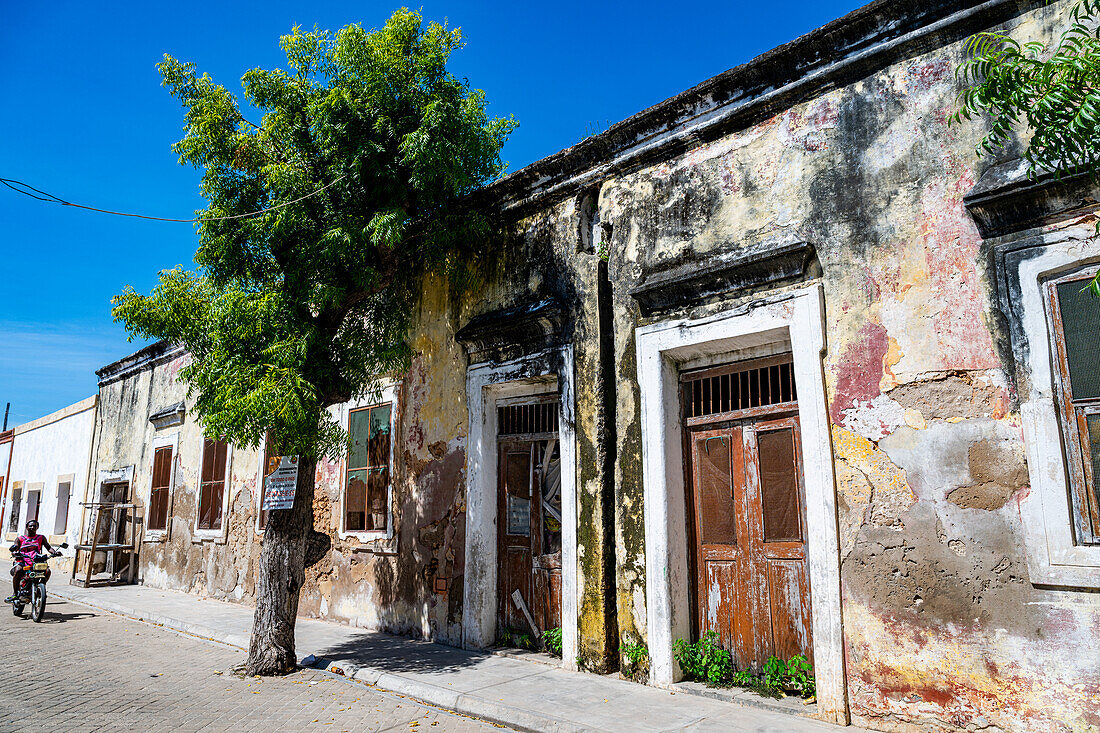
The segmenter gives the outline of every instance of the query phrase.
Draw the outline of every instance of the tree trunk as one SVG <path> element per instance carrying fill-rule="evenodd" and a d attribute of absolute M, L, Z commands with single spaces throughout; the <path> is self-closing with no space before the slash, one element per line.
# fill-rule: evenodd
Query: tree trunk
<path fill-rule="evenodd" d="M 307 543 L 313 527 L 313 506 L 316 459 L 301 457 L 299 467 L 294 504 L 291 509 L 270 511 L 262 542 L 255 614 L 246 669 L 246 674 L 267 676 L 291 673 L 297 669 L 294 633 L 300 590 L 304 582 Z"/>

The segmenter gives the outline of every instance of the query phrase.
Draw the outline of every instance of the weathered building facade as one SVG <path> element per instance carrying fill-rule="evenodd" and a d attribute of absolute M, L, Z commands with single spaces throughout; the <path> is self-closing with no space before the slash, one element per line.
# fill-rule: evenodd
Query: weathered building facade
<path fill-rule="evenodd" d="M 528 629 L 562 628 L 564 667 L 619 669 L 621 643 L 647 646 L 652 684 L 675 684 L 674 642 L 714 630 L 742 667 L 758 666 L 769 654 L 804 654 L 815 664 L 819 716 L 883 729 L 1090 730 L 1100 727 L 1100 548 L 1092 433 L 1094 370 L 1084 337 L 1097 319 L 1075 295 L 1100 262 L 1091 189 L 1085 182 L 1026 180 L 1010 151 L 1000 160 L 974 158 L 982 125 L 950 125 L 967 37 L 980 30 L 1004 27 L 1021 40 L 1050 40 L 1063 29 L 1067 3 L 879 2 L 685 92 L 492 185 L 484 195 L 510 222 L 508 245 L 482 259 L 477 291 L 455 292 L 443 280 L 425 279 L 413 333 L 414 365 L 371 397 L 331 410 L 352 439 L 347 454 L 320 464 L 314 524 L 321 533 L 303 591 L 302 613 L 473 648 Z M 124 484 L 144 510 L 140 578 L 147 584 L 243 601 L 253 598 L 263 519 L 260 501 L 269 457 L 205 437 L 176 374 L 188 356 L 160 343 L 100 371 L 99 422 L 93 456 L 97 487 Z"/>

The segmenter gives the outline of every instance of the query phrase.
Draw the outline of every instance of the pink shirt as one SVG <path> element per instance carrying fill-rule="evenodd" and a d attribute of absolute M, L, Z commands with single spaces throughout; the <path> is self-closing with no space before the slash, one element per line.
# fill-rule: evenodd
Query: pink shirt
<path fill-rule="evenodd" d="M 19 548 L 17 552 L 23 555 L 23 563 L 28 566 L 32 564 L 36 554 L 40 554 L 43 550 L 47 538 L 42 535 L 38 534 L 31 537 L 22 535 L 17 538 L 16 543 Z"/>

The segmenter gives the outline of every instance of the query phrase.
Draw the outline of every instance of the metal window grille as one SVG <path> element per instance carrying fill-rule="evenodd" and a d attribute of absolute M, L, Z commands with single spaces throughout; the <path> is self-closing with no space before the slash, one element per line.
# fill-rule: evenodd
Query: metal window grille
<path fill-rule="evenodd" d="M 558 411 L 556 402 L 539 402 L 533 403 L 498 406 L 498 436 L 556 433 L 558 429 Z"/>
<path fill-rule="evenodd" d="M 689 419 L 795 402 L 797 395 L 793 374 L 793 364 L 789 361 L 744 368 L 728 367 L 719 371 L 708 369 L 697 376 L 685 375 L 683 383 L 684 417 Z"/>

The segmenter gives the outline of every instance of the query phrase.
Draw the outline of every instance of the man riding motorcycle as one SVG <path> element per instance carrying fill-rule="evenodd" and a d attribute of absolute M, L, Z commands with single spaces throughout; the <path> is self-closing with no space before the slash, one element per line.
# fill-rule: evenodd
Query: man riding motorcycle
<path fill-rule="evenodd" d="M 21 583 L 26 572 L 32 565 L 37 554 L 42 553 L 44 549 L 49 551 L 53 556 L 61 555 L 60 551 L 52 548 L 45 536 L 38 534 L 38 520 L 31 519 L 26 524 L 26 534 L 18 537 L 13 545 L 9 548 L 13 555 L 20 556 L 19 566 L 15 570 L 13 574 L 13 594 L 5 600 L 5 603 L 11 603 L 18 600 Z"/>

